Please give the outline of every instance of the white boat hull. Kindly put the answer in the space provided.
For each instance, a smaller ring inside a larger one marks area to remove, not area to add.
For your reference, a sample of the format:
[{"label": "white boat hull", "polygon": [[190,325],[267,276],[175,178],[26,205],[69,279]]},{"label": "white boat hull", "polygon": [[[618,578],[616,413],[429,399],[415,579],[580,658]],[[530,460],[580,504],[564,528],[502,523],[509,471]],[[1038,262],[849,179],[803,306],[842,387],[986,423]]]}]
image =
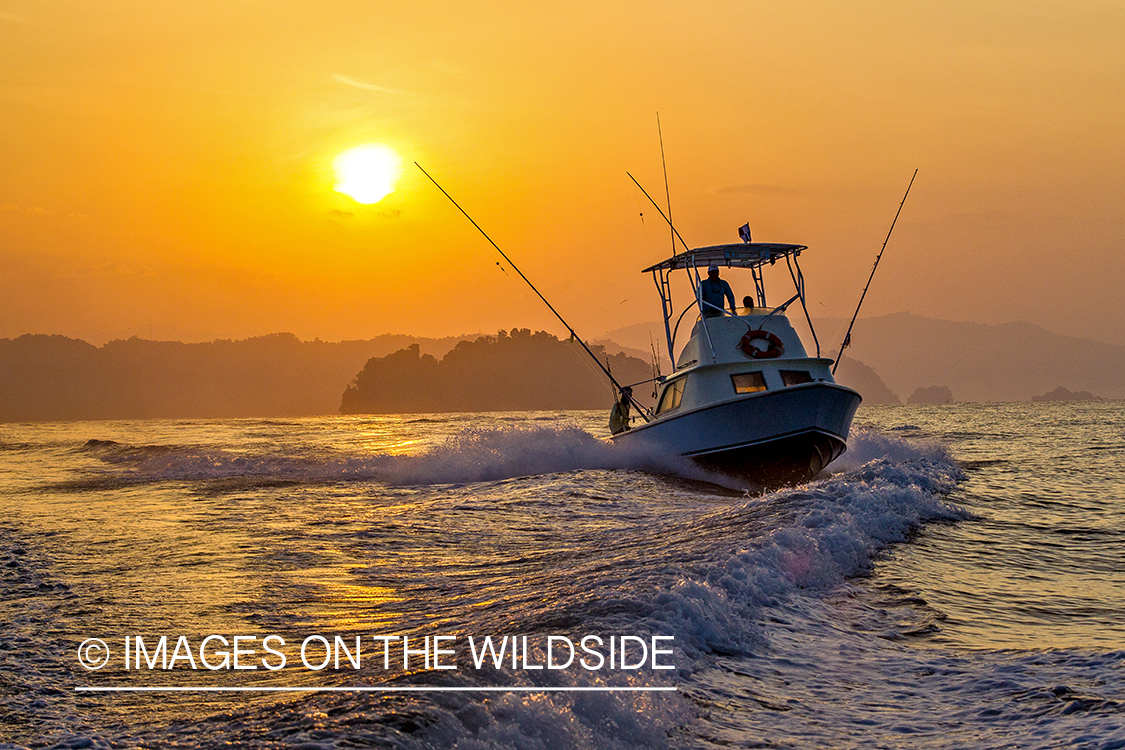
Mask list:
[{"label": "white boat hull", "polygon": [[759,392],[681,412],[673,412],[613,437],[619,442],[643,441],[692,459],[711,469],[748,479],[765,487],[808,481],[844,452],[852,419],[861,401],[860,395],[851,389],[832,383],[814,382],[772,391]]}]

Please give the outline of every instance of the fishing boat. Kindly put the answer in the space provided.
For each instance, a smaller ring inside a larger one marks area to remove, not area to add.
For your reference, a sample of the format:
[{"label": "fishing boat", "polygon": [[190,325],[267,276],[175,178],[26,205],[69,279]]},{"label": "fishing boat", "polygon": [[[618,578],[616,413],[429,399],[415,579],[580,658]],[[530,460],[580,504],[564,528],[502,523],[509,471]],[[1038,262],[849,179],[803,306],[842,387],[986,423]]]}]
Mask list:
[{"label": "fishing boat", "polygon": [[[744,478],[764,487],[808,481],[844,453],[851,422],[862,398],[855,390],[836,384],[833,374],[838,361],[823,356],[806,304],[804,281],[798,259],[805,245],[752,242],[748,223],[738,230],[743,242],[690,249],[670,220],[635,178],[629,175],[668,224],[684,251],[648,268],[660,294],[669,359],[674,363],[674,373],[652,379],[657,383],[656,402],[651,410],[633,398],[631,387],[620,384],[606,366],[511,259],[432,176],[415,164],[475,227],[565,327],[607,377],[619,397],[610,415],[611,439],[616,443],[654,446],[657,451],[688,457],[720,472]],[[728,310],[705,301],[699,267],[750,269],[755,291],[743,307]],[[773,308],[767,304],[764,269],[784,261],[794,285],[794,296]],[[694,293],[691,302],[676,316],[671,291],[671,274],[683,269]],[[810,356],[787,317],[788,308],[799,301],[815,345],[816,356]],[[695,321],[689,339],[676,357],[676,335],[685,318]],[[861,305],[887,244],[885,240],[860,301]],[[850,343],[850,325],[839,353]],[[635,410],[641,421],[634,425],[630,414]]]},{"label": "fishing boat", "polygon": [[[765,487],[810,480],[844,452],[851,422],[862,397],[855,391],[834,382],[833,359],[821,356],[820,346],[806,306],[804,282],[798,260],[806,245],[749,242],[747,232],[742,243],[688,249],[642,271],[651,274],[660,294],[668,354],[675,367],[673,373],[656,378],[656,404],[651,410],[635,402],[630,390],[623,396],[641,417],[633,427],[619,420],[613,439],[617,444],[647,444],[690,458],[711,469],[750,480]],[[705,302],[699,268],[749,269],[755,293],[744,298],[744,306],[730,310]],[[771,307],[767,304],[763,268],[781,263],[787,266],[796,291],[785,303]],[[692,299],[677,316],[673,306],[671,287],[673,273],[684,271],[693,291]],[[793,302],[799,302],[815,346],[815,356],[809,354],[786,314]],[[676,335],[687,318],[693,325],[689,338],[676,357]]]}]

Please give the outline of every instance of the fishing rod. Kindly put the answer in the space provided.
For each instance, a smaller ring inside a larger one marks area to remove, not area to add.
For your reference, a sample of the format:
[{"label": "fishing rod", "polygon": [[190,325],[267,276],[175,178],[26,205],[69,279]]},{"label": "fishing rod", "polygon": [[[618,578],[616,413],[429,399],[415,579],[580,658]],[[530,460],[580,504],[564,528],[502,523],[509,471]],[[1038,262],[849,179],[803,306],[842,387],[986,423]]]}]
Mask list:
[{"label": "fishing rod", "polygon": [[577,341],[610,381],[620,394],[626,397],[646,422],[650,421],[647,410],[633,399],[631,390],[627,391],[621,386],[608,369],[591,350],[584,341],[514,263],[477,223],[429,173],[415,160],[415,165],[451,202],[473,225],[527,284],[569,332],[571,337]]},{"label": "fishing rod", "polygon": [[915,169],[907,189],[894,218],[887,236],[875,261],[867,283],[864,288],[856,310],[849,325],[836,360],[833,365],[832,374],[834,375],[843,355],[844,349],[851,344],[850,334],[880,261],[890,237],[917,173],[919,169]]},{"label": "fishing rod", "polygon": [[675,256],[675,230],[672,221],[672,212],[670,198],[670,193],[664,147],[662,137],[662,132],[659,115],[657,111],[656,116],[658,128],[658,136],[660,147],[662,162],[662,166],[666,191],[667,215],[667,220],[672,231],[670,237],[672,253]]},{"label": "fishing rod", "polygon": [[[640,184],[628,171],[627,174],[630,178],[648,199],[653,205],[670,227],[675,236],[683,246],[686,251],[690,249],[679,233],[675,228],[670,218],[664,212],[661,208]],[[673,244],[673,252],[674,250],[674,242]]]}]

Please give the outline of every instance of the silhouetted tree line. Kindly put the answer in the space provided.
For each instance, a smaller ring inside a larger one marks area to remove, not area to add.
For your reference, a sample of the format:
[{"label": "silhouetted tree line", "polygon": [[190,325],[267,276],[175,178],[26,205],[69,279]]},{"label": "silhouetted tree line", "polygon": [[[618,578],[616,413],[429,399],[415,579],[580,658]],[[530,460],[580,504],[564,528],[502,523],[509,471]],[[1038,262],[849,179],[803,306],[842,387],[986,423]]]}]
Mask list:
[{"label": "silhouetted tree line", "polygon": [[[422,354],[416,344],[384,357],[370,359],[343,393],[340,410],[344,414],[371,413],[529,410],[587,409],[609,408],[615,399],[606,378],[576,341],[561,340],[545,332],[517,329],[459,343],[441,359]],[[608,356],[602,346],[590,347],[623,385],[651,378],[651,364],[624,354]],[[646,392],[643,386],[636,389],[638,396]]]},{"label": "silhouetted tree line", "polygon": [[[212,418],[320,415],[337,413],[341,391],[368,358],[389,353],[418,338],[395,334],[364,340],[338,342],[302,341],[287,332],[237,341],[225,340],[191,344],[137,339],[112,341],[100,347],[59,335],[27,335],[12,339],[0,339],[0,421],[30,421],[149,418]],[[459,338],[421,340],[424,349],[446,352]]]}]

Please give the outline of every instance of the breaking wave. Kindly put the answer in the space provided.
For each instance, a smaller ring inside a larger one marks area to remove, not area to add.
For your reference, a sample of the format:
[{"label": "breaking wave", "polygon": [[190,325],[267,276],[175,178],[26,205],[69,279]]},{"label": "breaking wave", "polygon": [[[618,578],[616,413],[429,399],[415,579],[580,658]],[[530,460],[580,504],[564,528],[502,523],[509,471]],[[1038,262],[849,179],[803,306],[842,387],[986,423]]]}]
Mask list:
[{"label": "breaking wave", "polygon": [[125,483],[267,477],[274,479],[315,482],[374,480],[397,486],[410,485],[456,484],[505,480],[517,477],[595,469],[643,471],[723,484],[731,481],[701,469],[691,461],[642,444],[624,446],[600,439],[577,427],[509,426],[468,429],[427,450],[411,455],[374,454],[361,456],[327,453],[317,456],[295,456],[282,453],[255,454],[239,453],[219,448],[184,445],[130,445],[108,440],[89,439],[82,448],[121,472],[117,477]]}]

